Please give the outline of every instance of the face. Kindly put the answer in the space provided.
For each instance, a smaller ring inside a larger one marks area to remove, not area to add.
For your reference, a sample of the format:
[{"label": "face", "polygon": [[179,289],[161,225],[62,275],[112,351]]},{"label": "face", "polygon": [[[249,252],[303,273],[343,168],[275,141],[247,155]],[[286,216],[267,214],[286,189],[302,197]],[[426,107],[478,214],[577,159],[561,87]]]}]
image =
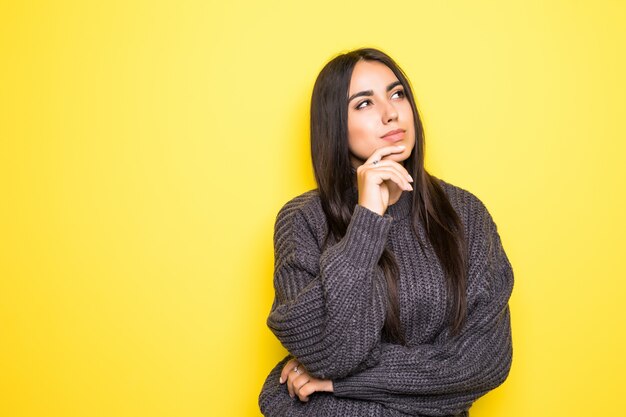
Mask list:
[{"label": "face", "polygon": [[[415,143],[414,120],[411,106],[404,93],[404,88],[395,75],[386,65],[376,61],[365,61],[361,60],[355,65],[351,78],[348,96],[348,141],[352,164],[355,168],[363,164],[372,154],[377,149],[385,146],[396,145],[407,145],[403,152],[385,156],[384,159],[400,162],[408,158]],[[384,136],[388,133],[399,129],[404,131],[398,134]]]}]

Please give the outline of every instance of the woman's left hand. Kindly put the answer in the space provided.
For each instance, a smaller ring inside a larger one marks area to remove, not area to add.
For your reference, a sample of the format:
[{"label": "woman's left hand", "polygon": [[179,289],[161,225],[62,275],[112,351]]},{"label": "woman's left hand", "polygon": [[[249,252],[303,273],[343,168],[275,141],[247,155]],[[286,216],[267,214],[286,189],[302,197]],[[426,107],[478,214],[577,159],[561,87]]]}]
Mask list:
[{"label": "woman's left hand", "polygon": [[286,382],[290,397],[293,398],[296,394],[301,401],[306,402],[310,399],[307,397],[317,391],[333,392],[333,385],[331,380],[324,380],[316,378],[310,375],[303,366],[295,359],[290,359],[285,365],[281,373],[280,382],[282,384]]}]

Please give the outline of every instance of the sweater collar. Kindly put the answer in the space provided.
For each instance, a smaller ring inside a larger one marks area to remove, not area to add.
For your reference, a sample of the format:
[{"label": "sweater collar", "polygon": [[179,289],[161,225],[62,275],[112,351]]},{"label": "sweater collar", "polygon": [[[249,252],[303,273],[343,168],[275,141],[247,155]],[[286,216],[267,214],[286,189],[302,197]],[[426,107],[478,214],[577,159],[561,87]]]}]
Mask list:
[{"label": "sweater collar", "polygon": [[403,191],[399,199],[395,203],[388,206],[385,213],[391,216],[395,220],[399,220],[407,218],[410,215],[413,197],[413,191]]}]

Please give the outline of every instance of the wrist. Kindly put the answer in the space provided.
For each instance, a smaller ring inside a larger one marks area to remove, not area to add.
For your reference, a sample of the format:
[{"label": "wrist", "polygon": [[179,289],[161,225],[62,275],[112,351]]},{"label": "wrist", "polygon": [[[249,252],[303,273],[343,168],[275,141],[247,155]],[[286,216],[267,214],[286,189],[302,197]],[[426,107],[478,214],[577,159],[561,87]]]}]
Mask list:
[{"label": "wrist", "polygon": [[383,215],[384,217],[384,210],[372,208],[361,202],[359,202],[358,205],[369,210],[370,211],[377,214],[382,217]]}]

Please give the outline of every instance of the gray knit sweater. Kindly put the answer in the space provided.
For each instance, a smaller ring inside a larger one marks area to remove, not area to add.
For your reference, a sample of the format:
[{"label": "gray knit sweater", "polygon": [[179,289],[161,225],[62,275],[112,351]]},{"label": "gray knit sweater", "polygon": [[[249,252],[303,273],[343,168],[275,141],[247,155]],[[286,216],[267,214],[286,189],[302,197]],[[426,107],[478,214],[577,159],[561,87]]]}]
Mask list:
[{"label": "gray knit sweater", "polygon": [[[328,227],[317,190],[308,191],[287,202],[277,215],[274,234],[275,262],[274,282],[275,296],[267,324],[289,353],[268,375],[259,397],[259,406],[264,416],[356,416],[429,416],[468,415],[467,411],[475,400],[502,383],[508,375],[512,359],[512,345],[508,302],[513,286],[513,270],[502,246],[496,225],[483,203],[469,191],[439,180],[464,225],[469,249],[469,270],[467,286],[468,319],[460,334],[452,338],[446,324],[445,309],[447,293],[443,271],[421,224],[418,232],[426,250],[424,254],[413,234],[410,222],[412,192],[404,191],[397,202],[389,206],[383,216],[357,204],[344,238],[321,251]],[[390,249],[398,262],[400,315],[407,342],[405,346],[382,342],[381,335],[386,309],[384,275],[377,263],[385,247]],[[313,393],[306,402],[290,398],[285,384],[279,384],[280,373],[286,361],[294,357],[303,364],[309,373],[320,378],[333,380],[334,393]]]}]

